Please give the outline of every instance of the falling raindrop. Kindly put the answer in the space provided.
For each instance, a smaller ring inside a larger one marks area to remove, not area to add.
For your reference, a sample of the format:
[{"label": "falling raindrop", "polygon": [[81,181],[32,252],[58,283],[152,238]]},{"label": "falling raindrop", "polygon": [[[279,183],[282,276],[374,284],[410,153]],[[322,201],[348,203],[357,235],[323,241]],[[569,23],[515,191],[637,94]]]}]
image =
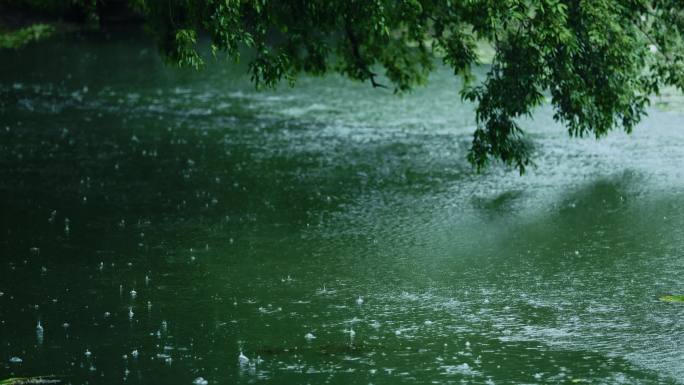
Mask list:
[{"label": "falling raindrop", "polygon": [[238,357],[238,361],[241,366],[248,365],[250,360],[244,355],[242,351],[241,350]]},{"label": "falling raindrop", "polygon": [[36,327],[36,336],[38,345],[42,345],[44,340],[44,329],[42,325],[41,324],[40,320],[39,320]]}]

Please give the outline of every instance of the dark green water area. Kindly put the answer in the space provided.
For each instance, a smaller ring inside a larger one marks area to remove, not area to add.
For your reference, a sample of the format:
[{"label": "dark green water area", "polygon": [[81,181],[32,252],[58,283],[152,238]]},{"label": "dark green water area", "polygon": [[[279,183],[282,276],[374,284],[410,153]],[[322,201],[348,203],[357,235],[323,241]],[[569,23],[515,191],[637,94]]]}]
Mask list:
[{"label": "dark green water area", "polygon": [[684,295],[684,112],[654,109],[631,136],[617,131],[602,140],[568,138],[565,128],[553,122],[551,108],[542,107],[524,124],[536,146],[536,166],[523,176],[496,164],[477,175],[465,160],[475,122],[473,105],[460,102],[458,80],[446,69],[437,70],[426,87],[402,97],[339,77],[301,78],[296,87],[256,93],[241,66],[212,62],[201,72],[165,67],[151,40],[138,32],[39,42],[19,51],[0,52],[0,378],[51,375],[66,384],[304,384],[684,384],[684,305],[660,297]]}]

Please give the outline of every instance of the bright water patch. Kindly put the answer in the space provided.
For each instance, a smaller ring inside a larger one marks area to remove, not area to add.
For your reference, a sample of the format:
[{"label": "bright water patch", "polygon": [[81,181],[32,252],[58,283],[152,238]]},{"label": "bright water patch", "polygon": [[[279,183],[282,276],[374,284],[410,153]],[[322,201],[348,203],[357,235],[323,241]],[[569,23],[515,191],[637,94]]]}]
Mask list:
[{"label": "bright water patch", "polygon": [[[257,94],[235,68],[217,65],[203,72],[174,71],[161,65],[150,42],[136,37],[124,41],[93,38],[35,47],[2,58],[0,76],[0,343],[0,374],[4,377],[54,375],[79,383],[177,384],[288,383],[372,384],[425,383],[683,383],[683,306],[659,300],[664,295],[682,293],[684,229],[681,113],[656,111],[630,136],[616,132],[601,142],[568,138],[545,107],[526,125],[537,146],[538,167],[523,177],[497,166],[478,176],[464,161],[473,127],[472,106],[458,102],[458,83],[443,69],[428,87],[403,98],[335,77],[301,80],[297,88]],[[48,68],[38,58],[47,54],[55,60]]]}]

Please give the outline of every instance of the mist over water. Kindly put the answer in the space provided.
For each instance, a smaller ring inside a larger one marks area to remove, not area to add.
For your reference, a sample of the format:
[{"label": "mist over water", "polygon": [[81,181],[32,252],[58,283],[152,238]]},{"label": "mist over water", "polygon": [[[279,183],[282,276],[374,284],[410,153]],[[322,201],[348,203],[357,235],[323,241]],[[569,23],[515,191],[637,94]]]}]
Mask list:
[{"label": "mist over water", "polygon": [[662,295],[684,293],[684,137],[682,112],[653,109],[631,136],[617,131],[601,140],[569,137],[547,106],[523,123],[536,146],[536,166],[522,176],[497,164],[477,175],[465,160],[474,125],[473,105],[460,102],[458,80],[445,68],[434,73],[428,86],[402,97],[337,77],[299,79],[296,87],[256,93],[239,66],[213,62],[204,71],[178,70],[163,65],[152,42],[135,33],[117,37],[100,36],[34,45],[22,51],[0,53],[0,377],[55,375],[73,384],[202,384],[264,383],[273,384],[504,384],[535,383],[684,384],[684,306],[657,300]]}]

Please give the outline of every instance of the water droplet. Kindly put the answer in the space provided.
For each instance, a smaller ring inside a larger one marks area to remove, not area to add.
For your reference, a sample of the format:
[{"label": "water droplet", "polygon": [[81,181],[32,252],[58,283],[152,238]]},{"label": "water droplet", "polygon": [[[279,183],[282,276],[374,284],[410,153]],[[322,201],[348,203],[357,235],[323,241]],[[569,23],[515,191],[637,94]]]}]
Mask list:
[{"label": "water droplet", "polygon": [[44,340],[44,331],[43,326],[42,326],[40,321],[38,321],[36,328],[36,337],[38,345],[42,345]]},{"label": "water droplet", "polygon": [[249,358],[248,358],[244,355],[242,351],[241,350],[238,357],[238,361],[241,366],[249,364]]}]

